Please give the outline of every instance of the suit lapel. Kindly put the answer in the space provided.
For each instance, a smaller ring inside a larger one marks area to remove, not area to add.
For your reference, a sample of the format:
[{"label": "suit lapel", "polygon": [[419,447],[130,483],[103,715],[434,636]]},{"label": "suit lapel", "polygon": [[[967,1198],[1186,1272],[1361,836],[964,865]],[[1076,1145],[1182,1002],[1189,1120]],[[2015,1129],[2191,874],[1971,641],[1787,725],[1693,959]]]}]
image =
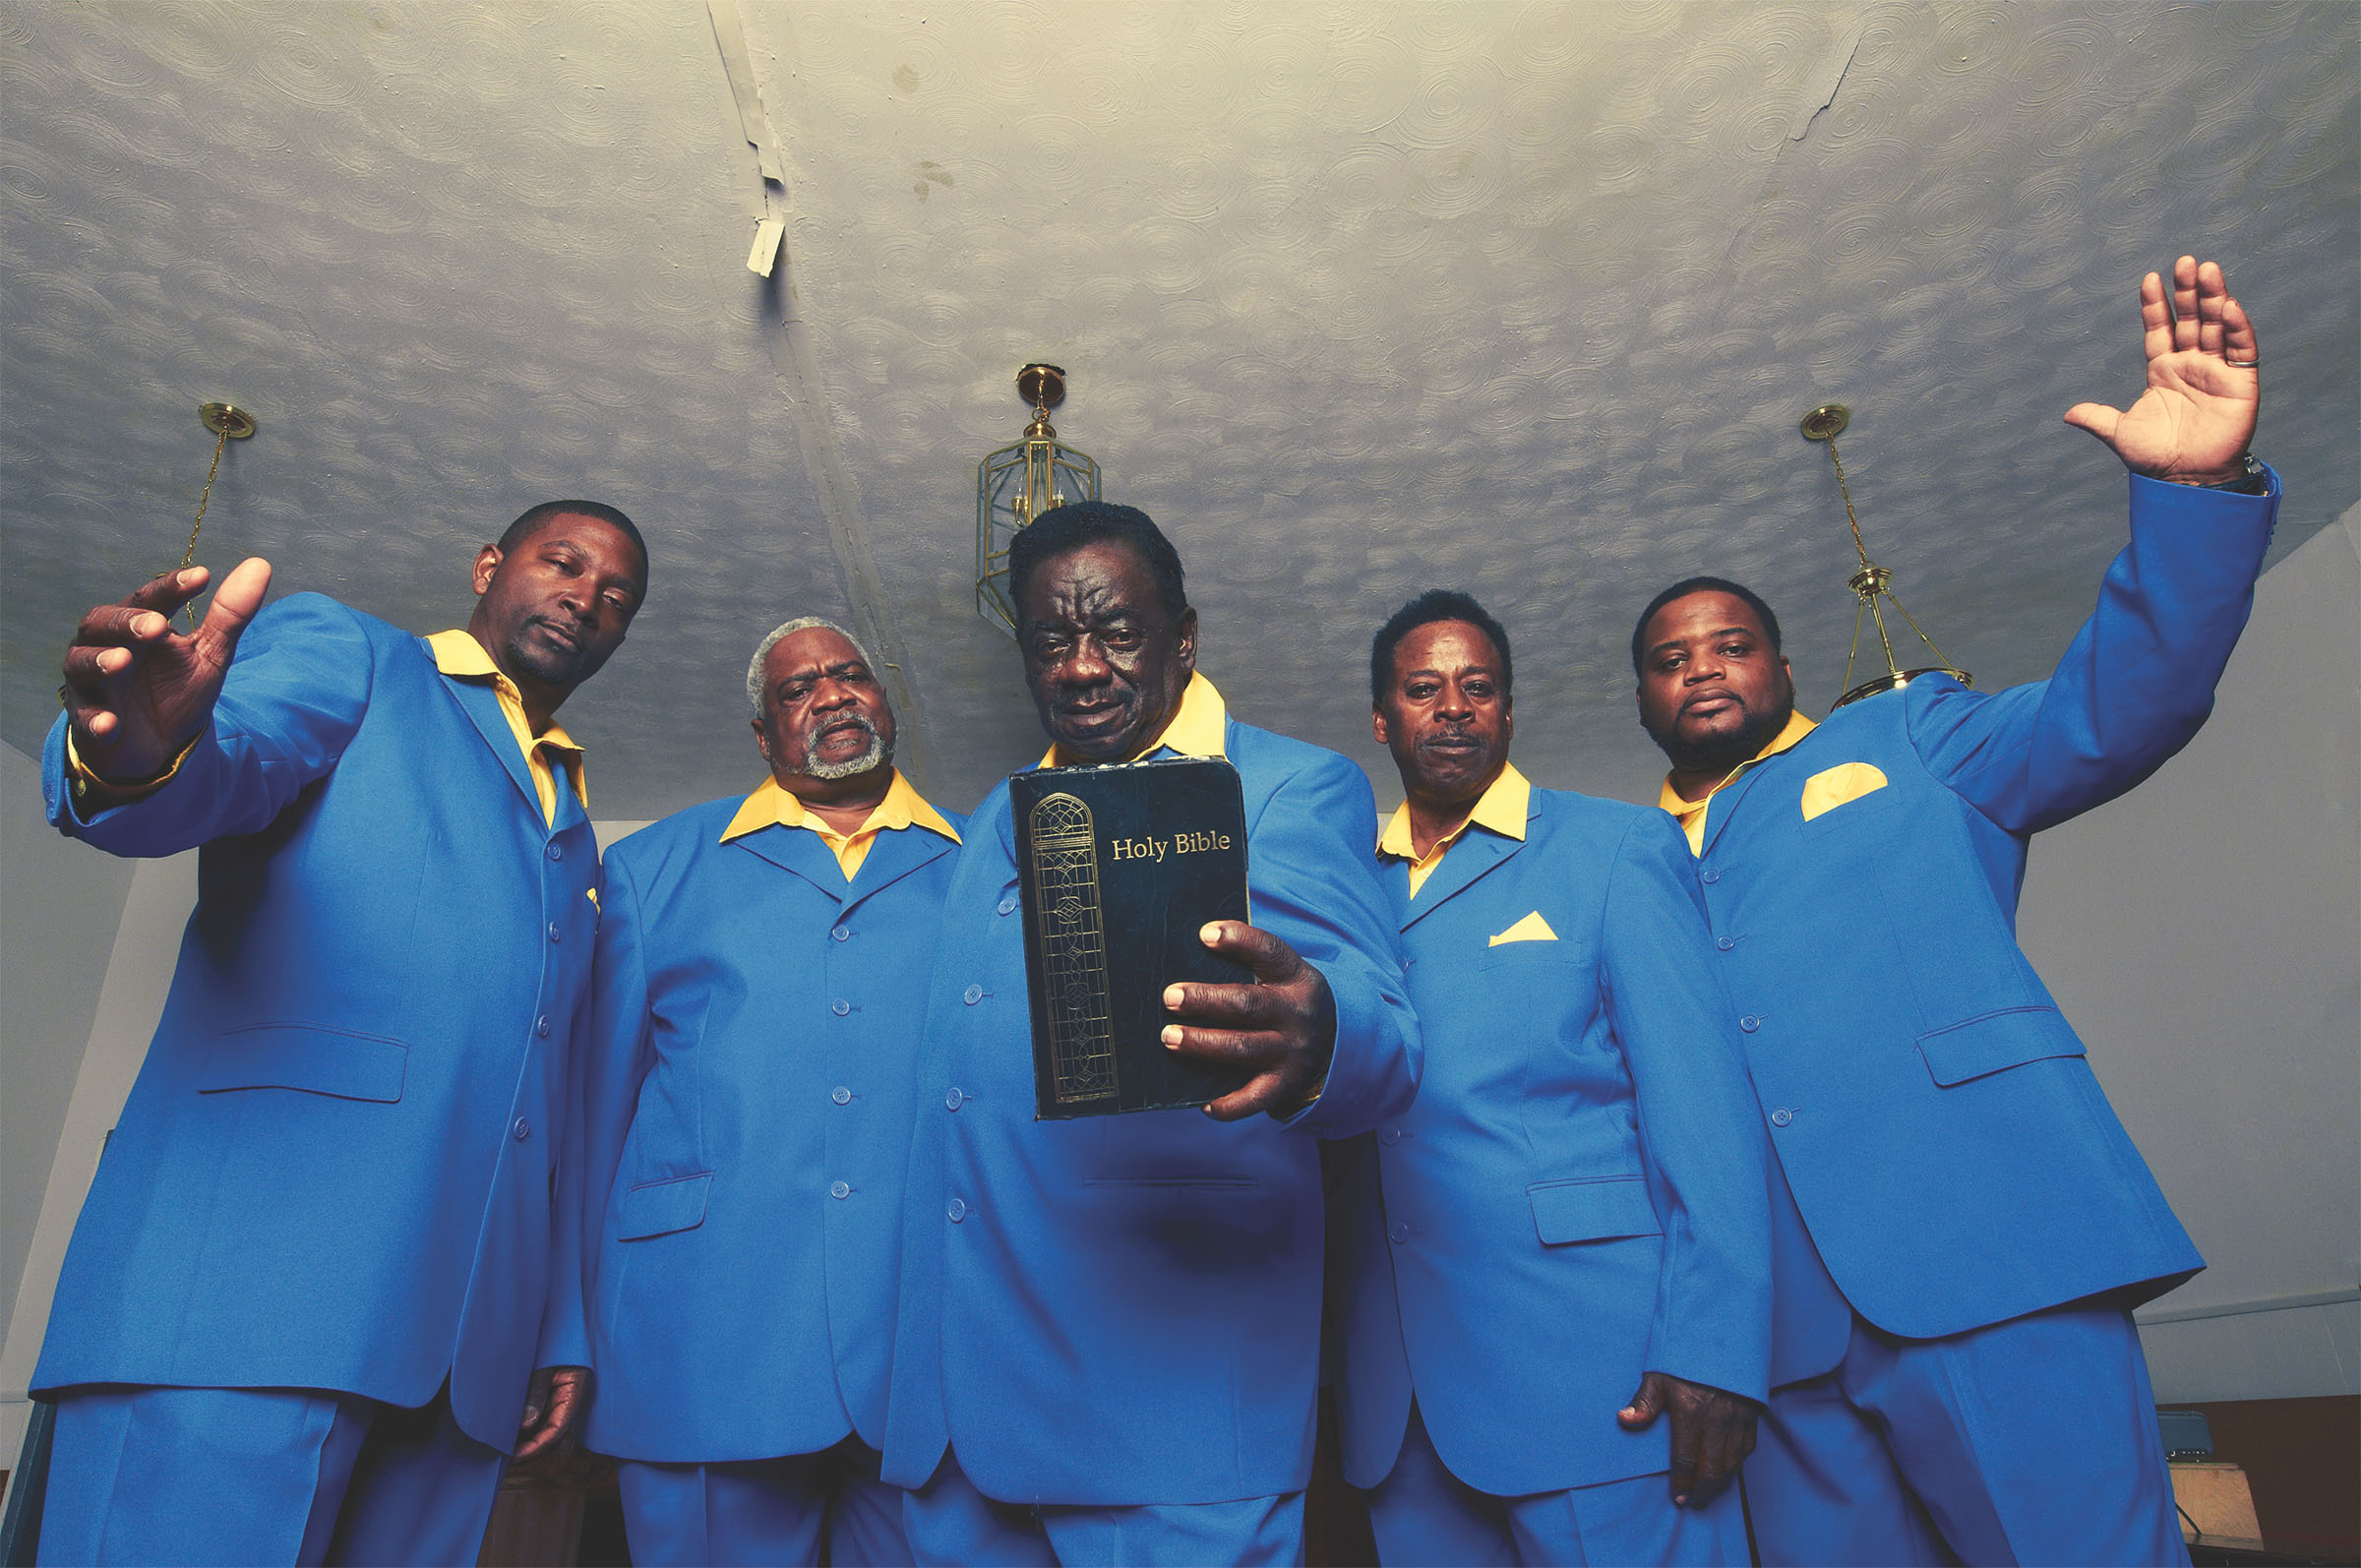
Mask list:
[{"label": "suit lapel", "polygon": [[[535,822],[546,830],[548,825],[542,811],[539,794],[515,737],[499,702],[498,694],[487,682],[446,677],[443,682],[477,728],[483,740],[508,772],[529,808]],[[561,790],[561,798],[571,798],[571,790]]]},{"label": "suit lapel", "polygon": [[773,822],[759,829],[731,839],[729,843],[803,878],[834,901],[844,902],[850,886],[832,851],[819,834],[809,829]]},{"label": "suit lapel", "polygon": [[927,828],[916,826],[879,832],[874,839],[846,895],[847,909],[860,903],[958,847],[950,840]]},{"label": "suit lapel", "polygon": [[1406,932],[1433,911],[1479,881],[1524,847],[1522,841],[1474,826],[1450,847],[1404,913],[1402,928]]},{"label": "suit lapel", "polygon": [[1746,795],[1781,758],[1791,754],[1784,753],[1753,765],[1738,779],[1719,791],[1709,800],[1706,824],[1699,856],[1700,862],[1710,855],[1718,839]]}]

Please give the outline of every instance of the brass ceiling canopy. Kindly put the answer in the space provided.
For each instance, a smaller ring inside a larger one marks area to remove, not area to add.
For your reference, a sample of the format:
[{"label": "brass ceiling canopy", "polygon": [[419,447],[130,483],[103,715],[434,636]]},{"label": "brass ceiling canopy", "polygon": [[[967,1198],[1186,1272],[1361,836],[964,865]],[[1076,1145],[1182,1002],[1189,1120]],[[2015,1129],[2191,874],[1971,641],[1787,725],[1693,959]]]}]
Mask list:
[{"label": "brass ceiling canopy", "polygon": [[[1846,579],[1857,600],[1853,634],[1846,671],[1846,689],[1831,710],[1890,690],[1898,690],[1926,675],[1947,674],[1971,688],[1973,678],[1949,661],[1892,592],[1893,573],[1872,563],[1867,555],[1835,440],[1849,425],[1850,411],[1845,404],[1829,403],[1813,408],[1801,419],[1799,429],[1805,439],[1827,445],[1861,567]],[[1883,611],[1890,604],[1939,663],[1903,670],[1897,661]],[[1874,624],[1888,673],[1855,686],[1852,681],[1864,611]]]},{"label": "brass ceiling canopy", "polygon": [[[215,446],[180,568],[186,570],[192,563],[212,484],[217,473],[221,456],[229,441],[251,439],[256,433],[259,425],[253,415],[244,409],[226,401],[211,401],[200,404],[200,420],[205,429],[216,435]],[[193,599],[186,608],[192,631],[197,623],[196,606]]]},{"label": "brass ceiling canopy", "polygon": [[1026,364],[1016,376],[1017,389],[1034,413],[1020,441],[991,452],[979,463],[976,585],[978,614],[1013,634],[1018,612],[1007,587],[1008,547],[1015,534],[1041,514],[1070,500],[1100,499],[1100,470],[1096,460],[1060,442],[1049,416],[1065,398],[1065,371],[1055,365],[1038,362]]}]

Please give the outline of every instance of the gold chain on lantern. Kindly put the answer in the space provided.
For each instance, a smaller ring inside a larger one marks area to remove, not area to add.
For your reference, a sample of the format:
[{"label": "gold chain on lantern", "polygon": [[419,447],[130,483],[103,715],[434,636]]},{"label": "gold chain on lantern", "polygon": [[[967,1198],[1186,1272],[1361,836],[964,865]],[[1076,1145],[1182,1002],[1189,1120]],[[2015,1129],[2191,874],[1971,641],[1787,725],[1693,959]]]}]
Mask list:
[{"label": "gold chain on lantern", "polygon": [[[211,466],[203,488],[180,570],[185,570],[192,564],[212,485],[226,445],[231,439],[244,440],[254,436],[258,427],[254,418],[244,410],[225,402],[206,402],[200,408],[201,423],[217,437]],[[197,625],[196,604],[193,598],[185,608],[192,629]]]},{"label": "gold chain on lantern", "polygon": [[[1831,706],[1839,707],[1888,690],[1896,690],[1926,674],[1947,674],[1971,687],[1973,679],[1947,658],[1891,590],[1893,573],[1874,564],[1867,554],[1835,440],[1849,424],[1849,409],[1834,403],[1813,408],[1799,423],[1802,436],[1828,446],[1860,568],[1846,581],[1857,598],[1852,639],[1846,670],[1844,694]],[[1897,660],[1882,609],[1889,603],[1935,657],[1937,665],[1902,670]],[[1875,627],[1888,673],[1855,687],[1852,681],[1864,611]]]}]

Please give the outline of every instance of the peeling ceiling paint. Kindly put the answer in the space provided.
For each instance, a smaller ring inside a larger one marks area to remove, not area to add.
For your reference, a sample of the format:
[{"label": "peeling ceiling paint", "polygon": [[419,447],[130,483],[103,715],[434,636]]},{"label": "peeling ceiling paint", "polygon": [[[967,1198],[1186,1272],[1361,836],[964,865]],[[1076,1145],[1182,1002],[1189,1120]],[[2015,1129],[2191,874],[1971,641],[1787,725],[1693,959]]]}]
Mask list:
[{"label": "peeling ceiling paint", "polygon": [[[1203,661],[1242,717],[1349,752],[1392,785],[1365,719],[1365,639],[1399,601],[1432,584],[1476,591],[1517,639],[1520,763],[1537,781],[1648,800],[1661,765],[1631,717],[1629,618],[1663,582],[1703,570],[1749,579],[1780,609],[1808,707],[1835,695],[1851,620],[1850,550],[1827,458],[1794,426],[1820,400],[1854,406],[1843,450],[1867,535],[1912,612],[1987,686],[2038,676],[2078,626],[2123,531],[2120,465],[2057,415],[2087,395],[2121,403],[2140,388],[2135,281],[2185,248],[2222,259],[2263,338],[2267,404],[2258,449],[2287,479],[2280,553],[2361,499],[2353,434],[2361,425],[2361,12],[2349,5],[1031,4],[734,7],[761,118],[752,143],[712,15],[700,4],[23,4],[0,8],[0,736],[36,749],[73,620],[178,558],[212,447],[195,405],[234,397],[263,422],[222,463],[202,558],[272,557],[279,591],[316,587],[421,632],[462,621],[470,552],[532,502],[578,494],[624,506],[655,543],[652,594],[627,647],[565,715],[588,746],[599,815],[645,818],[756,782],[741,678],[754,641],[789,615],[845,617],[899,652],[921,784],[958,810],[1040,748],[1008,641],[973,612],[974,463],[1023,428],[1014,371],[1041,357],[1071,373],[1058,427],[1176,537],[1204,622]],[[783,222],[782,264],[764,280],[745,263],[759,218]]]}]

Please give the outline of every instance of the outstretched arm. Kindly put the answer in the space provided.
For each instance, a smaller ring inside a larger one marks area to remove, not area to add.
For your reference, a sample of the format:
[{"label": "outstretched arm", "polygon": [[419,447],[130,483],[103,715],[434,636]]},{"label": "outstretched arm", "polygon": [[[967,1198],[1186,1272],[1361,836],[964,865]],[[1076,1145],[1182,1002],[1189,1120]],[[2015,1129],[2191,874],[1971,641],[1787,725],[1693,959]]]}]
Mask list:
[{"label": "outstretched arm", "polygon": [[2171,289],[2152,271],[2140,286],[2149,386],[2128,410],[2082,402],[2065,419],[2110,445],[2131,471],[2131,542],[2106,573],[2095,609],[2048,679],[1985,696],[1940,686],[1910,695],[1912,741],[1931,771],[1996,823],[2014,832],[2036,832],[2131,789],[2189,741],[2210,710],[2212,694],[2251,609],[2253,588],[2276,514],[2277,483],[2263,469],[2259,494],[2211,488],[2245,479],[2260,399],[2256,332],[2217,265],[2184,256],[2175,265]]}]

